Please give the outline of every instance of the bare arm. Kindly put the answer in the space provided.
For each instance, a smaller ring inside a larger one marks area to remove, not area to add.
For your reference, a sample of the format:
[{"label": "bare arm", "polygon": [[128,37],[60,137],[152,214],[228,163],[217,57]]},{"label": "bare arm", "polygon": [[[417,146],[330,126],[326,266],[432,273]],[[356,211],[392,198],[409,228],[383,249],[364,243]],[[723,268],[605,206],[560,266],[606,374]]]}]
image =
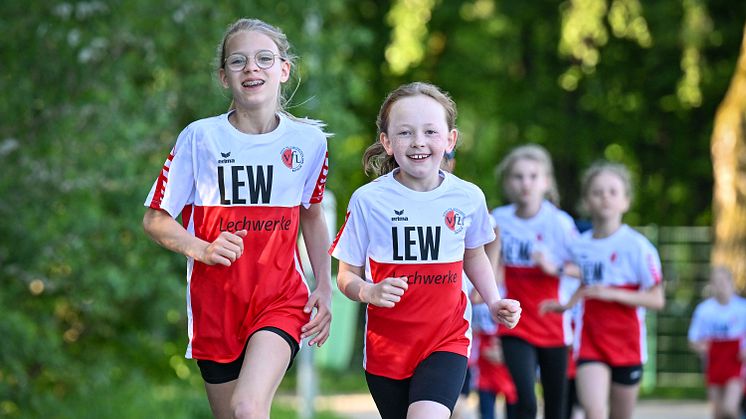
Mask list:
[{"label": "bare arm", "polygon": [[326,341],[329,335],[331,320],[331,302],[332,298],[331,283],[331,261],[327,251],[330,244],[326,222],[321,204],[313,204],[308,208],[301,206],[300,211],[300,225],[305,245],[314,275],[316,287],[309,297],[303,311],[310,314],[315,307],[316,312],[310,322],[302,327],[301,339],[311,336],[315,336],[308,342],[309,346],[315,344],[319,347]]},{"label": "bare arm", "polygon": [[148,208],[143,219],[143,227],[146,233],[158,244],[170,250],[192,258],[197,261],[210,265],[219,264],[229,266],[242,254],[244,249],[243,238],[247,233],[245,229],[235,233],[223,232],[211,243],[196,237],[191,234],[165,211]]},{"label": "bare arm", "polygon": [[351,300],[386,308],[393,308],[401,299],[408,286],[406,277],[396,278],[386,278],[377,284],[373,284],[364,280],[363,277],[365,274],[364,267],[351,265],[341,261],[339,263],[339,271],[337,277],[337,285],[341,292]]},{"label": "bare arm", "polygon": [[646,290],[631,290],[595,285],[584,287],[584,296],[588,298],[594,298],[602,300],[616,302],[631,306],[639,306],[655,310],[659,310],[663,308],[665,304],[665,297],[662,284],[658,284]]},{"label": "bare arm", "polygon": [[518,322],[520,318],[521,310],[519,302],[514,300],[504,299],[500,297],[491,263],[485,251],[483,245],[477,248],[465,250],[463,264],[464,270],[476,289],[487,304],[493,317],[498,321],[509,328],[513,328]]}]

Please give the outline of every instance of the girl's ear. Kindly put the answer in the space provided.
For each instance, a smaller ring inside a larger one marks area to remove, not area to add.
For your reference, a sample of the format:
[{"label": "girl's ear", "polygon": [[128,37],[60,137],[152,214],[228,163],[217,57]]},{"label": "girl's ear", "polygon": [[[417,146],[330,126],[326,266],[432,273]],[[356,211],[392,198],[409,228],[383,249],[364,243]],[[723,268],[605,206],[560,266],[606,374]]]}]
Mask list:
[{"label": "girl's ear", "polygon": [[290,77],[291,65],[292,64],[288,61],[282,61],[281,59],[281,74],[280,81],[283,83],[288,81]]},{"label": "girl's ear", "polygon": [[384,148],[386,152],[386,154],[390,156],[393,155],[393,149],[390,138],[389,138],[385,132],[382,132],[379,137],[379,141],[382,145]]},{"label": "girl's ear", "polygon": [[224,68],[220,68],[219,71],[219,79],[221,83],[221,84],[224,88],[228,88],[228,85],[227,76]]},{"label": "girl's ear", "polygon": [[448,137],[448,144],[446,148],[446,152],[452,152],[455,147],[457,143],[458,139],[458,130],[454,128],[449,132]]}]

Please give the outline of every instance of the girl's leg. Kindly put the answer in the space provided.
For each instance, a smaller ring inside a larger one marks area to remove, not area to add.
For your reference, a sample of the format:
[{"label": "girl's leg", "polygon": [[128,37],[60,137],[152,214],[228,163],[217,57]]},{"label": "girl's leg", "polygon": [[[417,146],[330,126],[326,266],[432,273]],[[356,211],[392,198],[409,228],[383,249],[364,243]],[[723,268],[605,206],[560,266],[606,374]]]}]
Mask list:
[{"label": "girl's leg", "polygon": [[613,383],[612,382],[610,396],[610,419],[631,419],[635,408],[639,391],[639,383],[628,385]]},{"label": "girl's leg", "polygon": [[467,357],[449,352],[434,352],[422,361],[416,368],[410,382],[409,397],[410,402],[406,418],[411,419],[435,419],[439,418],[446,419],[450,417],[461,389],[466,372],[467,364]]},{"label": "girl's leg", "polygon": [[258,330],[249,339],[242,368],[230,401],[231,410],[234,418],[269,418],[272,401],[276,391],[289,365],[294,352],[286,338],[273,331],[265,330]]},{"label": "girl's leg", "polygon": [[213,416],[217,419],[232,419],[231,399],[237,382],[238,381],[234,380],[226,383],[216,384],[212,384],[205,382],[205,386],[208,399]]},{"label": "girl's leg", "polygon": [[568,360],[567,347],[546,348],[537,348],[537,354],[544,399],[544,419],[564,419],[567,394],[567,358]]},{"label": "girl's leg", "polygon": [[723,392],[721,386],[712,385],[708,385],[707,392],[709,402],[711,406],[714,419],[719,419],[721,416],[721,412],[720,408],[722,399]]},{"label": "girl's leg", "polygon": [[576,387],[578,394],[579,400],[585,411],[587,419],[606,419],[608,416],[608,404],[611,382],[611,369],[606,365],[599,362],[587,362],[578,364],[576,376]]},{"label": "girl's leg", "polygon": [[743,394],[743,381],[739,378],[733,378],[727,382],[723,388],[721,402],[721,409],[720,410],[722,417],[730,419],[731,418],[736,419],[739,417],[739,413],[741,398]]},{"label": "girl's leg", "polygon": [[518,399],[516,406],[516,419],[535,419],[537,415],[537,411],[536,398],[534,388],[537,365],[536,348],[520,338],[506,337],[502,337],[502,347],[506,365],[514,382],[516,388]]},{"label": "girl's leg", "polygon": [[496,394],[490,391],[486,390],[478,390],[479,398],[479,410],[481,419],[495,419],[495,412]]},{"label": "girl's leg", "polygon": [[371,374],[365,371],[366,382],[372,397],[380,414],[383,419],[400,419],[406,417],[407,411],[409,404],[409,391],[411,379],[397,380]]}]

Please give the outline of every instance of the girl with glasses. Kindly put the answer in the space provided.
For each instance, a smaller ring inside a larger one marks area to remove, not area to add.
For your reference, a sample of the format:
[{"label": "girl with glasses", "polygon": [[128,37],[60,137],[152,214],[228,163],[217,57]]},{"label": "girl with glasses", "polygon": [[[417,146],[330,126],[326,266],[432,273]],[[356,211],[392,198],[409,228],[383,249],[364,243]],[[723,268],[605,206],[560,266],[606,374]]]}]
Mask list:
[{"label": "girl with glasses", "polygon": [[[233,101],[228,113],[194,121],[181,132],[145,202],[147,208],[143,223],[145,231],[160,245],[187,257],[187,303],[189,338],[186,357],[196,359],[204,381],[212,412],[216,418],[269,417],[272,399],[303,338],[310,337],[308,344],[321,346],[329,336],[331,291],[330,276],[329,239],[321,204],[327,173],[327,136],[315,121],[297,119],[283,110],[282,85],[289,79],[293,61],[286,36],[278,28],[256,19],[239,19],[228,28],[219,47],[218,74],[222,86],[230,91]],[[306,284],[295,245],[299,227],[302,231],[317,286],[312,293]]]}]

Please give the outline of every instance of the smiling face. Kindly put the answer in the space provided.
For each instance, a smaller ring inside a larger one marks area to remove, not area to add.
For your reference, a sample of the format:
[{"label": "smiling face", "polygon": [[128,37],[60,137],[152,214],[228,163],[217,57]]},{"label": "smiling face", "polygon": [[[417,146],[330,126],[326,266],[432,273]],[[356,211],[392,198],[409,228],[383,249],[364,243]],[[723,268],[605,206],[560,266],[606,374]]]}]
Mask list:
[{"label": "smiling face", "polygon": [[445,152],[450,152],[455,147],[458,135],[457,129],[449,129],[446,118],[446,112],[442,104],[427,95],[416,95],[399,98],[390,108],[388,126],[387,131],[380,134],[380,141],[384,147],[387,154],[394,157],[400,168],[397,178],[400,183],[416,191],[427,191],[436,188],[440,183],[439,169]]},{"label": "smiling face", "polygon": [[585,198],[585,203],[594,220],[605,221],[621,220],[623,214],[629,209],[630,203],[630,198],[624,181],[616,174],[610,171],[601,171],[590,181]]},{"label": "smiling face", "polygon": [[511,166],[507,174],[505,181],[505,187],[514,203],[521,207],[534,207],[540,205],[544,199],[549,187],[549,180],[546,169],[541,162],[527,158],[518,158]]},{"label": "smiling face", "polygon": [[[268,107],[274,110],[279,109],[280,91],[281,84],[288,80],[290,73],[290,63],[280,59],[278,47],[270,37],[258,31],[239,31],[232,35],[225,44],[225,58],[235,54],[241,54],[248,57],[248,62],[242,71],[232,71],[225,65],[219,69],[220,80],[224,87],[231,90],[237,109],[250,110]],[[277,55],[272,66],[265,69],[260,68],[255,61],[256,53],[263,50],[270,51]]]}]

